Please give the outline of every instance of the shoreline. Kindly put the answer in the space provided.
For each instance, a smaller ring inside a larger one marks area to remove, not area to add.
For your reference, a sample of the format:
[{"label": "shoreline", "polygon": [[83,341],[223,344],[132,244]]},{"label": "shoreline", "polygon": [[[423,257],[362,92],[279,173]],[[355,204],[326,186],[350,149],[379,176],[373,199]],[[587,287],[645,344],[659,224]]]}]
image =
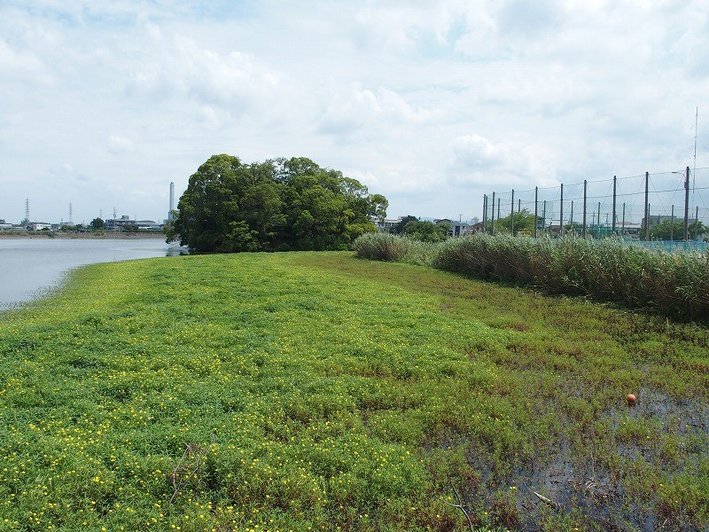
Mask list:
[{"label": "shoreline", "polygon": [[137,233],[115,232],[80,233],[70,232],[56,232],[52,233],[32,232],[0,232],[0,239],[35,239],[40,240],[63,239],[89,239],[98,240],[115,239],[119,240],[132,239],[159,239],[164,241],[166,237],[161,233]]}]

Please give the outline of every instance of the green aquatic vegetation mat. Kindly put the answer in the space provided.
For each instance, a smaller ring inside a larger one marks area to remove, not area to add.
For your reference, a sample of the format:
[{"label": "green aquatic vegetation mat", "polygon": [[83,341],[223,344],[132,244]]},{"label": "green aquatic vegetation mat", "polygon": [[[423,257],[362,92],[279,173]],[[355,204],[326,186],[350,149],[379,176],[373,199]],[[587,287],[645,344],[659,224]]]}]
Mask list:
[{"label": "green aquatic vegetation mat", "polygon": [[[546,297],[529,291],[466,279],[425,267],[358,260],[349,253],[290,253],[179,257],[97,265],[76,271],[65,289],[24,309],[0,314],[0,529],[190,530],[275,529],[436,530],[514,528],[705,528],[708,522],[709,335],[706,328],[618,310],[576,299]],[[632,409],[624,400],[631,391],[639,397]]]}]

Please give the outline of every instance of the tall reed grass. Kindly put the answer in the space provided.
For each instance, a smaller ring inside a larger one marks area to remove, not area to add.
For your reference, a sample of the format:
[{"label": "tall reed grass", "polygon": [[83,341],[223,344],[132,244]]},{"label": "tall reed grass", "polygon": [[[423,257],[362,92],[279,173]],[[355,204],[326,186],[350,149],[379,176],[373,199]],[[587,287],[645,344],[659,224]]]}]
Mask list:
[{"label": "tall reed grass", "polygon": [[374,260],[404,262],[422,265],[431,265],[432,260],[438,251],[440,244],[420,241],[385,233],[366,233],[354,241],[353,248],[359,257]]},{"label": "tall reed grass", "polygon": [[[422,249],[405,239],[385,234],[370,234],[355,241],[358,256],[378,260],[394,260],[428,264],[439,269],[482,279],[508,282],[521,286],[531,286],[550,293],[586,296],[599,300],[618,303],[633,308],[650,308],[658,312],[678,318],[709,321],[709,253],[670,253],[646,249],[614,239],[588,240],[575,237],[556,239],[536,239],[507,236],[476,235],[454,239]],[[382,247],[398,250],[382,258],[384,254],[374,252]]]}]

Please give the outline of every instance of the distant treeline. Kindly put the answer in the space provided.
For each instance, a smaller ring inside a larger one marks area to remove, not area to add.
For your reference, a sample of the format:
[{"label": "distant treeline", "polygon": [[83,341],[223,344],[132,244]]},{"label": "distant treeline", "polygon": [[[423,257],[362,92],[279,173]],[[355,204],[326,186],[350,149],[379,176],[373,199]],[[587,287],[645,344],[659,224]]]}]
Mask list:
[{"label": "distant treeline", "polygon": [[225,154],[211,156],[190,178],[188,188],[180,199],[174,221],[167,223],[165,230],[168,241],[176,240],[196,251],[207,252],[269,251],[292,250],[334,250],[349,249],[356,238],[365,233],[377,231],[372,217],[385,218],[388,201],[381,194],[369,194],[367,188],[358,181],[344,176],[340,171],[324,168],[307,158],[276,159],[246,164],[237,157]]}]

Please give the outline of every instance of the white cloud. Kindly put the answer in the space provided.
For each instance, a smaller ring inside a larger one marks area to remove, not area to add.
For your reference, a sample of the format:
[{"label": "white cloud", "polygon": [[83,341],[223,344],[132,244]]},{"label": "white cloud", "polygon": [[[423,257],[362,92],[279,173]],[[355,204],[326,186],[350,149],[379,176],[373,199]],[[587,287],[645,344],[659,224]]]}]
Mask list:
[{"label": "white cloud", "polygon": [[37,82],[46,82],[49,78],[44,64],[35,54],[22,50],[18,50],[14,48],[4,39],[0,38],[0,76],[6,80],[14,78],[26,78],[30,76]]},{"label": "white cloud", "polygon": [[454,174],[457,183],[472,183],[485,186],[491,183],[502,181],[509,185],[527,185],[550,186],[558,183],[552,156],[545,147],[516,141],[507,141],[495,142],[478,134],[470,134],[455,138],[451,144],[453,155],[451,170]]},{"label": "white cloud", "polygon": [[127,153],[133,151],[134,147],[133,142],[129,139],[120,136],[112,135],[108,139],[107,145],[110,152],[116,154],[122,154]]},{"label": "white cloud", "polygon": [[[175,181],[179,192],[197,166],[213,153],[228,152],[248,161],[277,156],[306,156],[359,178],[373,191],[388,194],[390,213],[447,216],[479,214],[482,193],[521,186],[682,168],[693,148],[694,106],[700,105],[699,162],[709,159],[702,149],[709,109],[703,107],[709,86],[709,9],[703,1],[615,2],[446,0],[439,2],[316,2],[307,6],[277,2],[204,4],[187,1],[169,2],[9,0],[0,4],[0,100],[3,104],[0,125],[0,182],[7,187],[0,197],[0,218],[21,219],[24,197],[50,191],[74,196],[75,209],[89,208],[86,219],[114,207],[148,218],[164,218],[167,183]],[[59,218],[63,211],[53,212],[47,200],[47,217]]]},{"label": "white cloud", "polygon": [[318,131],[328,134],[332,133],[347,136],[362,128],[370,130],[379,126],[423,125],[430,120],[434,113],[429,110],[412,106],[399,94],[394,91],[383,88],[372,90],[359,87],[355,87],[348,92],[333,95],[319,123]]},{"label": "white cloud", "polygon": [[257,61],[252,55],[236,51],[219,51],[201,46],[193,38],[177,35],[169,43],[162,46],[160,54],[141,64],[132,74],[132,79],[128,86],[129,94],[140,94],[149,96],[152,100],[175,99],[192,99],[198,102],[232,108],[246,108],[253,101],[275,92],[281,82],[278,73]]}]

